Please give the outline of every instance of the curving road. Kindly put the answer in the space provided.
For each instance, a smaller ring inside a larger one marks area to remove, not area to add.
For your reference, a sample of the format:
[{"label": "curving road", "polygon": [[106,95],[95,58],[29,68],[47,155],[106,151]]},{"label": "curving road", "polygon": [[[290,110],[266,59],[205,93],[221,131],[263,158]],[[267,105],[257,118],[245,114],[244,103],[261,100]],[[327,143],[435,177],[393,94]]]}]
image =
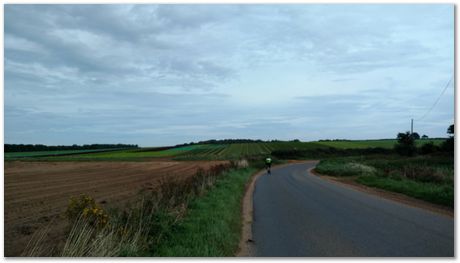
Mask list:
[{"label": "curving road", "polygon": [[272,256],[339,257],[347,256],[354,257],[423,257],[427,256],[442,257],[454,257],[454,222],[453,218],[412,207],[355,190],[320,178],[308,173],[308,169],[314,167],[313,163],[301,163],[273,169],[271,175],[264,175],[257,180],[253,197],[254,207],[254,219],[252,227],[254,246],[254,256],[274,257]]}]

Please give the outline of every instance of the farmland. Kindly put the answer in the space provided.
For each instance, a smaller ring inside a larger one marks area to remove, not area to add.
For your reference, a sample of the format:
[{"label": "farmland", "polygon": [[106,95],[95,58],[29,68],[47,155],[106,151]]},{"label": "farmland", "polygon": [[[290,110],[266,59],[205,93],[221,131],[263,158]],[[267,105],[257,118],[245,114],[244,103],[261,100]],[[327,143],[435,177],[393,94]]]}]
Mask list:
[{"label": "farmland", "polygon": [[[5,160],[15,160],[62,161],[148,161],[154,159],[197,160],[221,160],[238,159],[243,157],[267,155],[276,150],[307,150],[324,149],[331,147],[341,149],[363,149],[371,147],[378,147],[387,149],[391,149],[396,144],[396,140],[391,140],[386,140],[327,141],[311,142],[278,141],[272,142],[243,143],[223,144],[196,144],[177,147],[161,150],[146,148],[134,149],[106,150],[57,151],[5,153]],[[416,140],[417,147],[432,141],[436,145],[440,145],[444,139],[432,139],[428,140]]]},{"label": "farmland", "polygon": [[88,152],[81,153],[75,152],[64,155],[63,153],[56,153],[54,157],[51,152],[35,152],[28,155],[25,153],[9,153],[5,156],[5,160],[16,160],[20,158],[21,160],[52,161],[147,161],[155,159],[197,160],[222,160],[237,159],[248,156],[269,155],[273,150],[292,149],[309,149],[326,148],[328,147],[315,142],[264,142],[262,143],[246,143],[224,144],[200,144],[190,145],[161,150],[137,149],[119,150],[99,152],[92,153]]},{"label": "farmland", "polygon": [[[361,149],[371,147],[379,147],[388,149],[393,148],[397,141],[396,139],[385,139],[383,140],[348,140],[326,141],[319,141],[318,143],[325,146],[333,147],[343,149]],[[427,139],[425,140],[416,140],[416,145],[421,146],[424,144],[432,142],[436,145],[440,145],[445,139]]]},{"label": "farmland", "polygon": [[52,151],[44,151],[22,152],[6,152],[5,155],[5,159],[17,159],[21,158],[40,157],[64,156],[68,155],[83,154],[96,153],[114,151],[121,150],[119,149],[95,149],[91,150],[74,150]]},{"label": "farmland", "polygon": [[48,237],[51,240],[62,241],[66,223],[61,217],[66,208],[69,197],[83,193],[88,194],[106,206],[121,206],[123,202],[135,196],[141,189],[154,189],[160,181],[184,179],[192,175],[200,168],[208,169],[212,166],[223,162],[190,162],[159,161],[155,162],[5,162],[5,169],[5,255],[10,256],[20,254],[35,231],[50,224],[54,226]]},{"label": "farmland", "polygon": [[[134,197],[143,189],[156,189],[161,182],[178,180],[189,178],[200,168],[209,169],[214,165],[245,158],[261,160],[275,151],[287,151],[330,154],[331,148],[343,150],[354,149],[364,149],[370,147],[393,148],[396,140],[364,140],[360,141],[330,141],[310,142],[288,141],[234,143],[212,143],[194,144],[173,147],[95,150],[54,151],[5,153],[5,255],[19,255],[33,234],[43,227],[53,224],[52,231],[47,235],[47,240],[54,240],[62,245],[67,222],[62,218],[70,197],[84,193],[89,195],[105,207],[119,207]],[[378,172],[371,175],[350,174],[360,183],[375,187],[406,193],[415,197],[451,206],[453,201],[453,162],[450,158],[446,164],[436,166],[443,158],[432,164],[434,171],[442,175],[443,181],[439,183],[425,182],[404,177],[410,169],[414,170],[416,166],[423,166],[431,160],[429,156],[416,159],[401,159],[395,155],[366,157],[356,154],[362,157],[345,157],[322,162],[318,169],[325,173],[335,175],[342,172],[351,173],[347,169],[358,163],[360,168],[370,166]],[[437,146],[444,140],[417,140],[418,147],[432,141]],[[403,186],[414,184],[413,189],[401,190]],[[410,167],[401,166],[405,161],[410,162]],[[393,168],[389,170],[385,167],[390,164]],[[422,171],[431,171],[429,167]],[[444,196],[440,199],[442,192]]]}]

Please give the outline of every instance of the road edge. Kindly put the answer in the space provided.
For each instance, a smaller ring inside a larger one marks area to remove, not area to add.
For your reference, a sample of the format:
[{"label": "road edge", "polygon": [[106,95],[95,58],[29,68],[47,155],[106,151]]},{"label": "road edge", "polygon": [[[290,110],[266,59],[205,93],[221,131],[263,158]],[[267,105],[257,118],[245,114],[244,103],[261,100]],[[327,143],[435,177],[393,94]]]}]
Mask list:
[{"label": "road edge", "polygon": [[383,189],[366,186],[345,178],[331,176],[319,173],[320,172],[315,171],[315,167],[308,169],[308,171],[310,174],[331,182],[345,186],[353,189],[359,191],[376,196],[402,204],[413,207],[430,211],[431,212],[454,218],[455,211],[451,208],[435,204],[422,200],[411,197],[401,193],[393,192]]},{"label": "road edge", "polygon": [[240,257],[248,257],[252,255],[253,248],[252,239],[252,231],[253,209],[253,194],[255,186],[255,183],[259,177],[263,175],[265,172],[264,170],[260,170],[253,175],[252,176],[249,182],[246,186],[245,192],[244,196],[242,200],[241,214],[242,226],[240,239],[238,251],[235,256]]},{"label": "road edge", "polygon": [[[265,169],[262,169],[254,174],[251,178],[249,182],[246,186],[245,193],[242,202],[242,227],[241,234],[238,251],[235,256],[238,257],[249,257],[253,256],[254,249],[254,245],[252,235],[253,209],[253,195],[255,187],[256,181],[265,173]],[[287,166],[293,164],[301,163],[320,162],[317,160],[306,160],[302,161],[294,160],[289,160],[288,163],[277,165],[272,167],[272,169]]]}]

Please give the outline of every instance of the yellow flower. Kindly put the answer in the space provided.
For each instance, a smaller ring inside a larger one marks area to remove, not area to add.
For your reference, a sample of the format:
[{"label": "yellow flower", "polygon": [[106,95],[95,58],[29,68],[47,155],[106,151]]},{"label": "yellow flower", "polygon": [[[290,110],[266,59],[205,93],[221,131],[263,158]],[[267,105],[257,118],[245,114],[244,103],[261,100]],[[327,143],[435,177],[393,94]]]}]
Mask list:
[{"label": "yellow flower", "polygon": [[84,216],[87,216],[89,211],[89,209],[88,208],[84,208],[83,213]]}]

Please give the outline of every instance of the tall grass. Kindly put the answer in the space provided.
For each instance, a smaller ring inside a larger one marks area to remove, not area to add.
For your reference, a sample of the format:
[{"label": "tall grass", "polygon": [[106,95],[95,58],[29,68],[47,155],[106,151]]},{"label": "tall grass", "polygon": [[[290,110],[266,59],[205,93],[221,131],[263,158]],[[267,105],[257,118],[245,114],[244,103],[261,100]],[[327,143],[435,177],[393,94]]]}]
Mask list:
[{"label": "tall grass", "polygon": [[454,165],[453,156],[421,156],[415,157],[387,156],[382,155],[378,156],[366,156],[337,158],[322,160],[315,169],[318,173],[336,176],[356,176],[355,181],[368,186],[380,188],[387,190],[402,193],[420,199],[434,203],[453,207],[454,203]]},{"label": "tall grass", "polygon": [[148,248],[146,244],[148,241],[148,235],[151,229],[151,222],[155,214],[155,206],[147,205],[143,198],[134,208],[130,209],[128,214],[120,214],[115,217],[112,222],[101,229],[96,228],[90,224],[87,219],[81,216],[73,224],[63,249],[60,256],[67,257],[101,257],[126,256],[132,256],[137,255]]},{"label": "tall grass", "polygon": [[32,257],[49,256],[50,254],[46,247],[44,240],[50,231],[54,220],[51,220],[45,227],[40,229],[33,234],[27,245],[24,250],[21,254],[21,257]]},{"label": "tall grass", "polygon": [[[186,214],[191,201],[204,195],[215,185],[217,181],[224,180],[227,175],[226,171],[241,166],[241,162],[224,165],[217,165],[208,170],[198,170],[194,176],[181,180],[162,182],[159,188],[154,191],[145,190],[139,193],[138,199],[128,204],[124,209],[114,208],[109,212],[108,223],[103,225],[97,224],[82,212],[77,218],[70,218],[71,226],[66,239],[65,245],[53,256],[74,257],[101,257],[124,256],[145,256],[155,250],[165,240],[169,240],[171,234]],[[30,246],[24,251],[23,256],[43,256],[43,239],[37,238]],[[71,206],[74,208],[82,206]]]},{"label": "tall grass", "polygon": [[238,248],[241,230],[241,201],[244,194],[245,185],[251,174],[255,172],[255,168],[246,168],[228,172],[225,177],[218,181],[213,189],[212,189],[203,196],[192,201],[189,206],[189,211],[186,217],[171,231],[169,236],[156,246],[152,248],[151,253],[155,256],[184,257],[211,257],[233,256]]}]

